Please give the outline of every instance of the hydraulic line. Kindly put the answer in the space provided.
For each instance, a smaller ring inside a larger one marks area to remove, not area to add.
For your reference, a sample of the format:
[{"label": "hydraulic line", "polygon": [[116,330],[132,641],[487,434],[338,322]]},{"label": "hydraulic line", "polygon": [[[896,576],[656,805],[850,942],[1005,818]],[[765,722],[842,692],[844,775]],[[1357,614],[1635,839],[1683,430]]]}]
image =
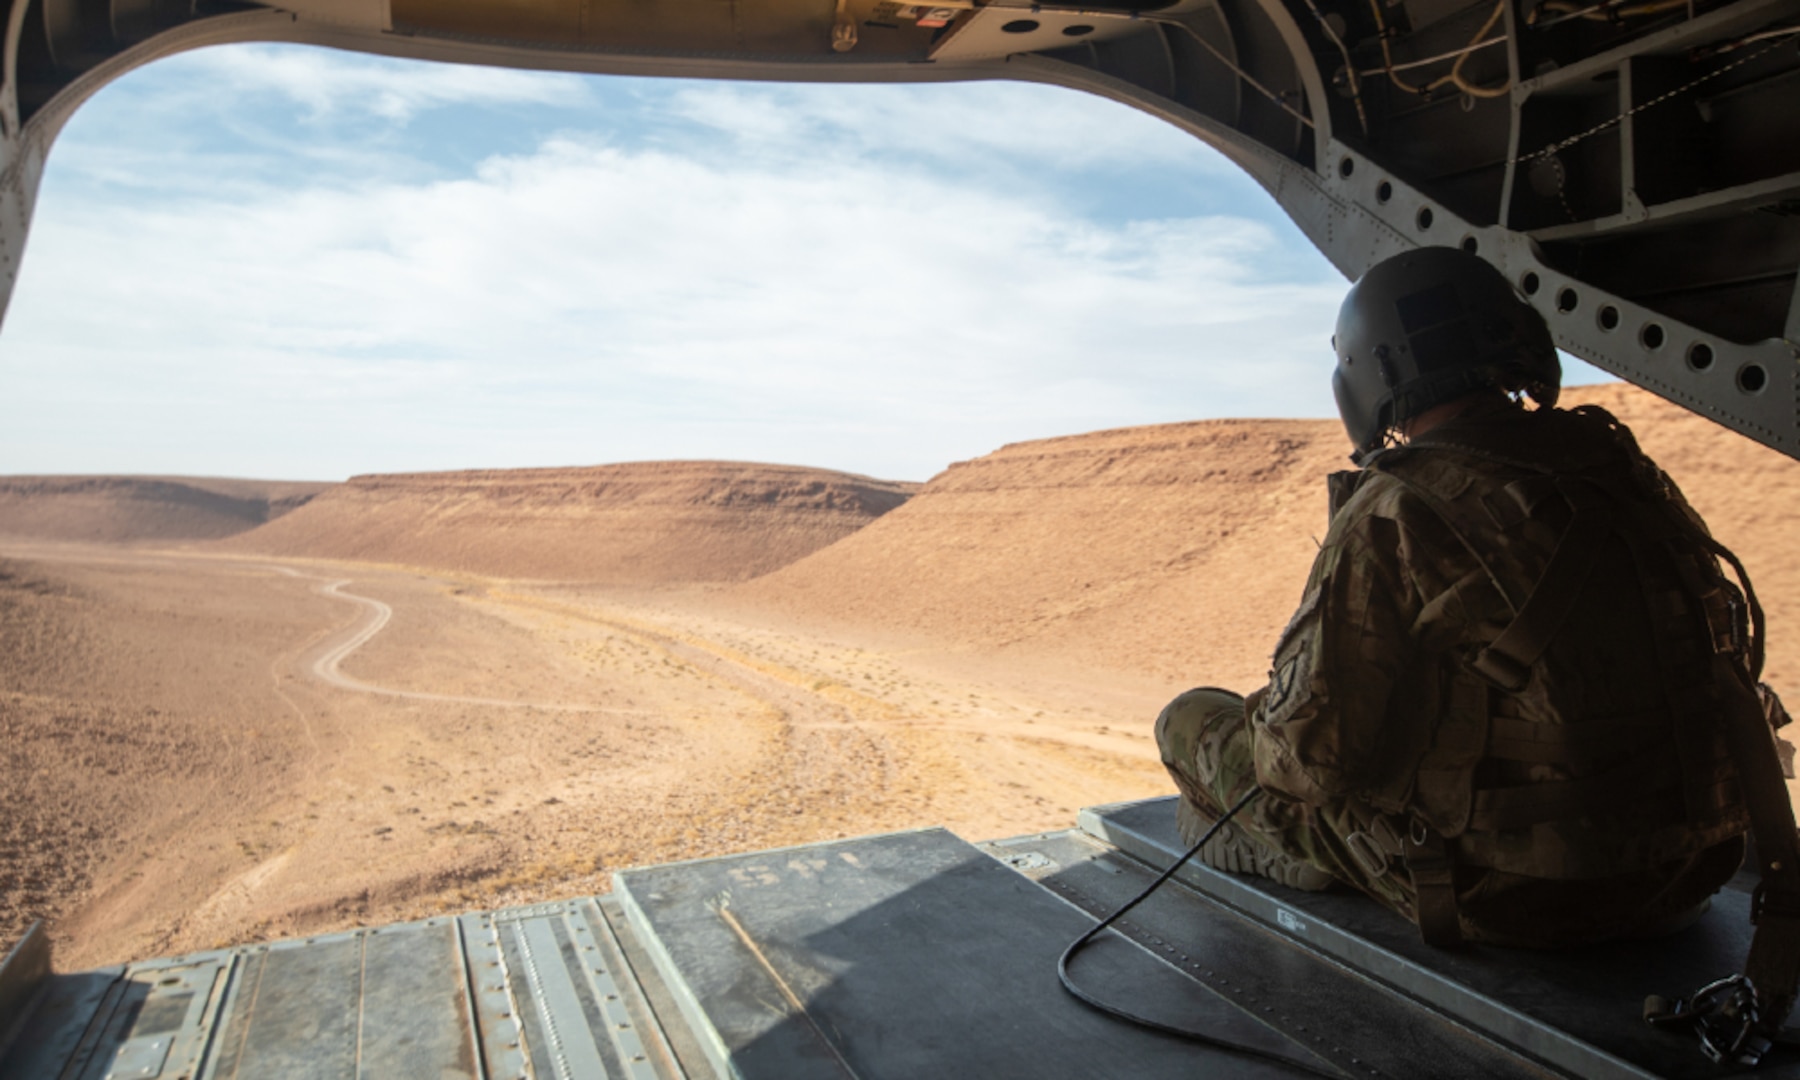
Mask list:
[{"label": "hydraulic line", "polygon": [[1425,94],[1428,88],[1414,87],[1398,77],[1391,53],[1390,34],[1382,9],[1382,0],[1369,0],[1377,31],[1377,37],[1381,48],[1385,71],[1394,85],[1404,91],[1415,94]]},{"label": "hydraulic line", "polygon": [[[1490,44],[1505,41],[1506,36],[1484,41],[1505,10],[1506,0],[1497,2],[1486,20],[1464,48],[1424,61],[1416,61],[1403,66],[1394,63],[1390,42],[1391,33],[1382,10],[1383,0],[1369,0],[1376,26],[1384,63],[1382,68],[1394,85],[1404,91],[1422,96],[1427,95],[1444,85],[1452,85],[1464,93],[1477,98],[1498,98],[1509,94],[1512,84],[1510,77],[1501,86],[1485,87],[1471,82],[1462,73],[1462,66],[1473,52]],[[1400,78],[1397,71],[1455,57],[1451,72],[1422,85],[1414,85]]]},{"label": "hydraulic line", "polygon": [[1800,35],[1800,24],[1766,29],[1719,45],[1695,49],[1689,53],[1690,60],[1702,59],[1729,53],[1758,42]]},{"label": "hydraulic line", "polygon": [[[1464,52],[1454,63],[1448,77],[1457,88],[1470,96],[1480,98],[1497,98],[1505,96],[1510,92],[1512,83],[1510,75],[1505,83],[1497,87],[1482,87],[1469,82],[1462,74],[1462,67],[1471,53]],[[1495,25],[1505,11],[1507,0],[1499,0],[1487,19],[1471,40],[1471,44],[1481,41]]]},{"label": "hydraulic line", "polygon": [[1352,99],[1362,134],[1366,136],[1369,131],[1367,117],[1360,92],[1360,74],[1353,63],[1348,49],[1340,36],[1327,21],[1314,0],[1304,0],[1307,6],[1324,33],[1337,48],[1343,60],[1346,84]]},{"label": "hydraulic line", "polygon": [[[1526,15],[1526,24],[1536,29],[1546,29],[1564,22],[1579,19],[1608,22],[1660,14],[1687,9],[1689,0],[1650,0],[1640,3],[1622,4],[1620,0],[1607,0],[1583,7],[1568,0],[1545,0]],[[1558,17],[1539,23],[1539,19],[1544,12],[1556,13]]]},{"label": "hydraulic line", "polygon": [[[1404,71],[1432,65],[1499,44],[1503,44],[1510,39],[1506,35],[1494,38],[1433,56],[1392,65],[1391,71]],[[1374,68],[1361,73],[1363,77],[1375,77],[1386,73],[1391,69],[1385,68]]]},{"label": "hydraulic line", "polygon": [[1313,120],[1287,103],[1285,99],[1256,80],[1226,56],[1194,28],[1181,20],[1171,17],[1144,14],[1137,17],[1150,22],[1178,27],[1210,53],[1242,80],[1285,111],[1292,115],[1308,128],[1315,127]]}]

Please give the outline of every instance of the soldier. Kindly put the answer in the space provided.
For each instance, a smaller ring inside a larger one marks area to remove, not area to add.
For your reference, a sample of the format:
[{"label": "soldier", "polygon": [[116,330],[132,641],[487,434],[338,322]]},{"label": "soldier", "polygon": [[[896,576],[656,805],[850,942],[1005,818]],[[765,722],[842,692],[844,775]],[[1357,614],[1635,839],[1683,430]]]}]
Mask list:
[{"label": "soldier", "polygon": [[1188,691],[1165,708],[1155,727],[1164,761],[1181,791],[1180,826],[1189,843],[1257,784],[1265,791],[1199,853],[1215,869],[1261,874],[1302,890],[1350,884],[1415,922],[1434,945],[1473,941],[1539,948],[1672,931],[1696,919],[1744,858],[1748,813],[1721,716],[1728,709],[1780,710],[1772,695],[1760,699],[1761,629],[1753,598],[1722,572],[1721,558],[1743,573],[1621,423],[1600,408],[1555,409],[1562,371],[1546,323],[1489,263],[1455,249],[1427,248],[1400,255],[1373,267],[1347,294],[1336,326],[1334,391],[1361,470],[1332,477],[1332,521],[1297,610],[1277,642],[1269,683],[1246,699],[1217,688]]}]

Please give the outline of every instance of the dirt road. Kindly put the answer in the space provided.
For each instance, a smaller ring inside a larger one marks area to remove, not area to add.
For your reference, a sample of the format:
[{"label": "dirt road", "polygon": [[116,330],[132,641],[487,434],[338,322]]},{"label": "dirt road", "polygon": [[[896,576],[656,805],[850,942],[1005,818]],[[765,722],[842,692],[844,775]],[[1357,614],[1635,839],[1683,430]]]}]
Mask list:
[{"label": "dirt road", "polygon": [[586,704],[462,696],[401,689],[378,685],[345,675],[341,669],[342,663],[381,632],[392,618],[393,608],[380,600],[343,591],[343,587],[352,583],[349,579],[329,581],[289,567],[276,565],[270,568],[275,572],[294,577],[325,582],[316,588],[321,595],[349,602],[364,610],[363,619],[324,641],[307,671],[321,682],[343,690],[414,700],[566,712],[601,712],[625,715],[644,715],[646,711]]},{"label": "dirt road", "polygon": [[0,677],[6,777],[0,809],[0,945],[36,916],[51,917],[61,967],[79,967],[220,944],[602,890],[613,868],[934,823],[976,838],[1067,826],[1079,805],[1164,791],[1148,727],[1167,690],[1140,677],[1081,672],[913,641],[877,640],[720,607],[714,591],[669,589],[633,592],[488,580],[357,565],[32,544],[0,551],[0,647],[11,658]]}]

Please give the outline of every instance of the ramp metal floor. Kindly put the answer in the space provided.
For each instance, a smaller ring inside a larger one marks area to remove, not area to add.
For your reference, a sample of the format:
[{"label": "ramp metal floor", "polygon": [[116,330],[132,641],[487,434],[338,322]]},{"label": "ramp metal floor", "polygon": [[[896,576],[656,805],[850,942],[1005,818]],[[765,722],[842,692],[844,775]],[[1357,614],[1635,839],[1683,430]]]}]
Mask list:
[{"label": "ramp metal floor", "polygon": [[[1048,1079],[1114,1076],[1125,1061],[1137,1077],[1186,1077],[1193,1073],[1197,1049],[1187,1042],[1117,1022],[1086,1008],[1063,992],[1054,975],[1057,956],[1093,920],[1040,886],[946,831],[931,830],[854,840],[756,856],[622,872],[614,886],[634,925],[643,926],[664,979],[681,985],[684,1014],[702,1037],[715,1068],[749,1080],[791,1080],[941,1076],[1028,1076]],[[1309,1052],[1258,1017],[1125,939],[1111,936],[1083,958],[1082,976],[1101,994],[1130,993],[1166,1019],[1189,1018],[1226,1036],[1299,1058]],[[1290,1069],[1245,1060],[1238,1076],[1286,1076]]]},{"label": "ramp metal floor", "polygon": [[[1640,1020],[1644,996],[1653,992],[1676,998],[1741,968],[1751,937],[1748,893],[1735,887],[1722,890],[1698,925],[1654,942],[1635,941],[1556,951],[1527,951],[1475,946],[1449,952],[1424,945],[1414,925],[1353,892],[1305,893],[1189,864],[1178,873],[1179,879],[1267,927],[1578,1077],[1715,1077],[1722,1069]],[[1160,869],[1184,851],[1175,831],[1172,798],[1082,810],[1080,830]],[[1800,1075],[1800,1060],[1784,1048],[1758,1074]]]},{"label": "ramp metal floor", "polygon": [[[1175,850],[1172,810],[1167,799],[1084,810],[1078,829],[973,845],[935,828],[619,872],[613,894],[57,974],[42,934],[29,934],[0,968],[0,1080],[615,1080],[983,1078],[1280,1077],[1294,1071],[1147,1031],[1085,1009],[1059,988],[1054,965],[1068,943],[1149,881]],[[1421,946],[1412,927],[1353,894],[1304,894],[1192,866],[1076,959],[1073,977],[1093,994],[1141,1014],[1310,1062],[1348,1077],[1713,1077],[1731,1073],[1704,1061],[1691,1039],[1653,1031],[1636,1019],[1644,992],[1684,993],[1742,962],[1744,897],[1727,894],[1701,925],[1663,943],[1543,955],[1494,950],[1444,954]],[[1800,1058],[1775,1056],[1758,1073],[1800,1077]]]}]

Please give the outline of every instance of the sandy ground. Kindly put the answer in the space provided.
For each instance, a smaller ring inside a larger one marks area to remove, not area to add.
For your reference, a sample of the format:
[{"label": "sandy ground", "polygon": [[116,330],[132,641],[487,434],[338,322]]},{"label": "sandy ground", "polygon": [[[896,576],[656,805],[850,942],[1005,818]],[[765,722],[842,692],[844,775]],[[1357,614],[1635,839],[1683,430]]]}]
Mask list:
[{"label": "sandy ground", "polygon": [[17,543],[0,550],[0,647],[9,656],[0,710],[5,786],[0,791],[0,938],[10,942],[33,917],[49,918],[62,969],[606,889],[612,868],[938,823],[974,839],[1069,826],[1077,806],[1158,793],[1166,787],[1148,726],[1169,688],[1147,678],[988,658],[920,641],[830,636],[778,617],[720,613],[712,591],[540,586],[346,564]]}]

